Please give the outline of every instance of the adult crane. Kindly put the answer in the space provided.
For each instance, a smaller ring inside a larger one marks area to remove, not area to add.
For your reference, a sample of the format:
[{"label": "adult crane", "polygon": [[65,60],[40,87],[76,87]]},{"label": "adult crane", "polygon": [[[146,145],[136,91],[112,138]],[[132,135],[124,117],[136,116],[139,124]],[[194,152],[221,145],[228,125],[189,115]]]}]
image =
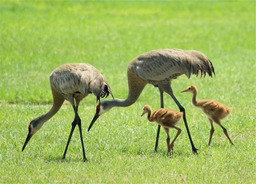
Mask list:
[{"label": "adult crane", "polygon": [[82,147],[83,155],[83,160],[86,161],[87,159],[85,153],[82,133],[81,120],[78,113],[78,107],[81,100],[89,94],[92,93],[96,96],[97,101],[100,101],[100,98],[107,97],[110,93],[113,97],[110,87],[107,82],[104,78],[102,74],[93,66],[89,64],[83,63],[72,63],[70,64],[64,64],[58,67],[51,73],[50,78],[50,83],[52,92],[53,100],[53,104],[50,110],[46,113],[34,119],[29,123],[28,130],[28,134],[23,146],[22,151],[24,150],[27,144],[31,138],[42,126],[42,125],[56,114],[62,105],[65,99],[70,102],[73,108],[75,115],[72,125],[69,137],[67,142],[63,156],[63,160],[65,158],[68,147],[74,130],[77,124],[78,125]]},{"label": "adult crane", "polygon": [[[193,74],[197,75],[201,73],[201,76],[205,76],[208,72],[209,77],[214,74],[214,68],[211,62],[203,53],[193,50],[169,49],[165,49],[153,50],[142,54],[133,59],[129,64],[127,69],[128,85],[129,90],[128,95],[126,99],[113,99],[105,100],[99,103],[96,107],[96,112],[89,126],[88,131],[89,131],[99,116],[111,109],[113,107],[126,107],[132,105],[137,100],[140,95],[146,84],[151,84],[159,88],[160,94],[161,108],[165,107],[164,106],[163,91],[170,95],[179,108],[182,113],[183,111],[183,118],[190,142],[194,153],[197,153],[197,150],[192,140],[186,118],[185,109],[180,103],[175,96],[171,87],[171,80],[175,79],[179,76],[185,74],[189,79],[192,73]],[[155,151],[157,151],[159,135],[160,131],[160,125],[158,125],[155,147]]]}]

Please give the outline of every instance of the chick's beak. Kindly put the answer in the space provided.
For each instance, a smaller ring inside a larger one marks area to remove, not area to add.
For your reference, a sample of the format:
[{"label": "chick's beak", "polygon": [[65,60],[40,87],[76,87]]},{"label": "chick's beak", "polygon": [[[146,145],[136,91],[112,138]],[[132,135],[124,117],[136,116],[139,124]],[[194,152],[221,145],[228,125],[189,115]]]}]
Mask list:
[{"label": "chick's beak", "polygon": [[141,117],[145,114],[145,111],[143,111],[143,114],[142,112]]},{"label": "chick's beak", "polygon": [[186,92],[188,92],[188,89],[185,89],[181,91],[181,93]]}]

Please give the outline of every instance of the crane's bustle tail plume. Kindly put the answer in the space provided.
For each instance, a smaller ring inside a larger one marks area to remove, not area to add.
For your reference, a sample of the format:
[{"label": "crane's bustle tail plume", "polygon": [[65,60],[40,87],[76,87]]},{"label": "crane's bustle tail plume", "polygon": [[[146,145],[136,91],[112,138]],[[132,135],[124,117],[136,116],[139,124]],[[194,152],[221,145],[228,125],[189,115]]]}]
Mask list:
[{"label": "crane's bustle tail plume", "polygon": [[110,86],[105,82],[104,83],[104,87],[103,88],[97,96],[97,102],[100,101],[100,98],[105,98],[109,96],[109,93],[111,95],[114,100],[114,97],[111,90]]},{"label": "crane's bustle tail plume", "polygon": [[[114,100],[114,97],[112,91],[110,87],[106,82],[104,86],[104,91],[106,95],[106,97],[110,94]],[[104,97],[105,97],[105,96],[104,95]]]},{"label": "crane's bustle tail plume", "polygon": [[192,50],[187,50],[189,51],[185,51],[189,54],[189,56],[186,60],[186,66],[187,70],[186,74],[189,78],[191,74],[191,73],[196,75],[197,77],[199,73],[201,73],[201,77],[205,77],[207,73],[210,77],[212,77],[214,73],[215,76],[215,71],[212,63],[205,55],[200,52]]}]

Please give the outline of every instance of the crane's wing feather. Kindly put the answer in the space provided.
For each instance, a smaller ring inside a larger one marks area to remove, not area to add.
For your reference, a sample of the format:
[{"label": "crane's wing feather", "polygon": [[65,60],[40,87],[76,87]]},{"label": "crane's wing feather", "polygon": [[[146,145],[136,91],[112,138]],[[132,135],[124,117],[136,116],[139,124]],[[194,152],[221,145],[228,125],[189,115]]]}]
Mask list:
[{"label": "crane's wing feather", "polygon": [[71,63],[69,64],[65,64],[60,66],[54,70],[50,76],[51,85],[59,92],[65,96],[66,98],[71,96],[73,98],[74,94],[81,94],[84,96],[88,95],[89,93],[93,93],[96,97],[98,102],[100,98],[107,97],[110,93],[113,96],[111,89],[107,82],[104,78],[100,71],[98,70],[93,66],[89,64],[85,63]]},{"label": "crane's wing feather", "polygon": [[200,52],[192,50],[168,49],[163,49],[159,50],[155,50],[142,54],[135,58],[134,63],[136,63],[136,73],[142,78],[146,80],[163,80],[172,78],[172,79],[184,74],[189,78],[191,74],[198,75],[200,72],[203,77],[208,73],[211,77],[214,72],[213,66],[210,60]]}]

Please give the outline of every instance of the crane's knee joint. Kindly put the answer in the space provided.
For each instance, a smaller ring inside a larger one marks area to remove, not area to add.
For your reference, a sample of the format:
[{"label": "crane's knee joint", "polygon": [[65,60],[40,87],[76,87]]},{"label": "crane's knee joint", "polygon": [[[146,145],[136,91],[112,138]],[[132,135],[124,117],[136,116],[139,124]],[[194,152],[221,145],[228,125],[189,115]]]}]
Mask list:
[{"label": "crane's knee joint", "polygon": [[180,108],[179,106],[180,112],[185,112],[185,108],[181,106]]}]

